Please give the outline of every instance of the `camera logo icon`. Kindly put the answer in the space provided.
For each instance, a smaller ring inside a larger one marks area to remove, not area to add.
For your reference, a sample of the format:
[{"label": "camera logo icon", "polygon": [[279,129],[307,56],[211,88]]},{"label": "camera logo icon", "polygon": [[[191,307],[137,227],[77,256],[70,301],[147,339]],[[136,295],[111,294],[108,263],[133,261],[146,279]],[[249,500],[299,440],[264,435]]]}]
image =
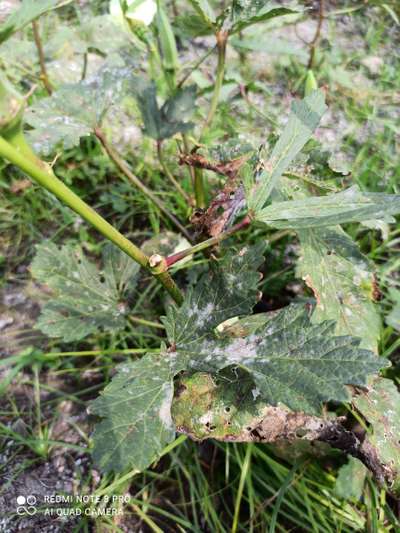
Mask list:
[{"label": "camera logo icon", "polygon": [[17,514],[20,515],[27,514],[31,516],[35,515],[37,511],[35,507],[37,500],[37,498],[33,495],[24,496],[20,494],[17,498]]}]

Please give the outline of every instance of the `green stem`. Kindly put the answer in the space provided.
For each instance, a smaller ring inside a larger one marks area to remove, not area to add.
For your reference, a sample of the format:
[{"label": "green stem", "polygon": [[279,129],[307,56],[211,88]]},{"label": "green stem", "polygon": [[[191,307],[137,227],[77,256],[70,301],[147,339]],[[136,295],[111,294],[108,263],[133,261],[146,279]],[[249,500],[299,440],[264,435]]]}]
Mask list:
[{"label": "green stem", "polygon": [[[215,115],[217,108],[224,77],[226,53],[226,47],[228,36],[228,32],[224,30],[219,30],[216,35],[218,54],[218,59],[216,76],[213,93],[208,113],[200,135],[200,142],[211,125]],[[196,168],[194,171],[194,185],[197,208],[204,208],[206,205],[206,200],[204,184],[204,179],[202,170]]]},{"label": "green stem", "polygon": [[318,16],[318,20],[315,34],[312,41],[309,43],[309,47],[310,51],[309,54],[309,58],[307,68],[308,70],[312,70],[314,68],[315,56],[315,52],[319,42],[324,18],[324,0],[319,0]]},{"label": "green stem", "polygon": [[204,182],[203,171],[199,168],[194,168],[194,187],[196,203],[197,208],[202,209],[206,207],[206,200]]},{"label": "green stem", "polygon": [[183,250],[165,258],[165,262],[167,267],[168,268],[179,261],[197,252],[202,251],[205,249],[218,244],[235,233],[247,227],[251,222],[250,216],[245,216],[242,221],[235,225],[230,228],[224,232],[217,236],[204,241],[187,249]]},{"label": "green stem", "polygon": [[[34,180],[50,192],[84,219],[135,261],[151,272],[148,257],[136,246],[88,205],[52,173],[35,163],[1,137],[0,138],[0,156],[17,166]],[[181,292],[167,272],[162,276],[155,276],[179,305],[183,300]]]},{"label": "green stem", "polygon": [[201,140],[207,130],[211,125],[215,114],[217,109],[218,103],[223,82],[225,68],[226,50],[226,46],[228,38],[228,32],[224,30],[219,30],[216,35],[217,44],[218,52],[218,59],[216,77],[214,86],[214,90],[211,101],[209,111],[200,136]]},{"label": "green stem", "polygon": [[[189,172],[191,177],[195,195],[195,204],[197,208],[202,209],[206,207],[206,197],[202,169],[196,168],[189,166]],[[190,155],[190,147],[189,140],[187,134],[182,134],[185,155]]]},{"label": "green stem", "polygon": [[162,147],[162,141],[157,141],[157,152],[158,158],[165,175],[166,175],[176,189],[179,193],[191,206],[192,200],[187,193],[183,189],[179,183],[174,177],[166,164],[163,154]]},{"label": "green stem", "polygon": [[[182,137],[184,150],[185,155],[190,153],[190,145],[189,141],[188,136],[186,133],[182,133]],[[193,167],[189,167],[189,172],[191,179],[194,192],[195,190],[195,176],[194,169]],[[196,206],[198,206],[197,200],[198,200],[197,196],[195,193]]]},{"label": "green stem", "polygon": [[154,194],[141,182],[137,176],[132,173],[127,164],[113,148],[108,142],[103,132],[97,127],[94,132],[104,148],[107,154],[121,172],[146,196],[160,209],[190,242],[192,242],[192,238],[189,233],[176,218]]},{"label": "green stem", "polygon": [[3,138],[11,145],[22,155],[29,160],[34,164],[40,167],[49,174],[53,174],[50,166],[39,159],[33,151],[30,145],[26,141],[25,137],[22,130],[22,125],[19,125],[14,131],[4,134]]},{"label": "green stem", "polygon": [[81,81],[84,81],[86,77],[87,72],[88,60],[88,54],[87,52],[83,54],[83,61],[81,77]]},{"label": "green stem", "polygon": [[53,87],[49,80],[45,62],[45,58],[41,39],[39,30],[38,21],[34,20],[32,23],[33,33],[35,43],[38,53],[40,69],[41,71],[40,78],[48,94],[51,95],[53,91]]}]

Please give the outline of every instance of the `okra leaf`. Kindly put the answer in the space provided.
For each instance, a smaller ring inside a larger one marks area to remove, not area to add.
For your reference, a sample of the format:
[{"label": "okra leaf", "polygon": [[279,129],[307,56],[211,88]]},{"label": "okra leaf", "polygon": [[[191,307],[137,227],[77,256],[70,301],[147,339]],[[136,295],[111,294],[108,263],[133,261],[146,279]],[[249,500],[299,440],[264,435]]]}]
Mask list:
[{"label": "okra leaf", "polygon": [[[70,50],[76,54],[84,54],[93,52],[94,50],[105,56],[117,51],[126,46],[129,41],[129,34],[121,29],[110,15],[100,15],[84,19],[79,26],[71,26],[67,24],[59,24],[57,27],[57,32],[49,36],[45,48],[46,57],[54,58],[58,56],[66,49]],[[104,35],[109,36],[104,40]],[[81,75],[78,71],[77,77]],[[52,79],[54,75],[52,72]]]},{"label": "okra leaf", "polygon": [[49,97],[40,100],[27,110],[25,116],[26,122],[34,128],[28,134],[30,141],[37,151],[47,154],[51,152],[57,144],[61,143],[65,149],[78,145],[81,137],[89,135],[100,125],[105,116],[113,106],[117,104],[128,91],[129,83],[132,79],[132,69],[128,67],[104,67],[94,76],[80,83],[65,85],[61,87]]},{"label": "okra leaf", "polygon": [[[370,351],[359,348],[359,339],[349,336],[334,337],[334,321],[313,325],[304,306],[292,305],[278,312],[263,314],[260,320],[248,317],[234,322],[238,327],[218,327],[230,318],[250,312],[257,298],[258,267],[262,259],[260,245],[229,253],[201,277],[180,307],[170,306],[164,321],[170,348],[161,347],[161,354],[148,354],[143,359],[122,367],[99,399],[94,402],[92,411],[105,419],[97,425],[94,435],[94,456],[100,467],[106,471],[132,468],[143,469],[151,463],[173,437],[176,428],[189,427],[189,432],[198,438],[209,437],[210,424],[215,438],[223,438],[228,435],[240,438],[240,431],[262,418],[265,407],[279,405],[284,408],[317,415],[324,401],[349,401],[348,384],[364,386],[368,376],[388,364]],[[226,401],[233,403],[230,416],[224,408]],[[238,387],[232,386],[236,375]],[[213,408],[205,410],[205,403]],[[198,404],[192,396],[198,397]]]},{"label": "okra leaf", "polygon": [[275,202],[256,213],[255,219],[265,224],[278,228],[291,228],[296,229],[326,226],[373,219],[385,218],[389,215],[400,213],[400,195],[379,193],[364,193],[354,186],[344,191],[326,196],[305,198],[300,200],[281,202]]},{"label": "okra leaf", "polygon": [[263,261],[262,251],[264,247],[262,243],[251,247],[246,246],[240,250],[234,250],[227,254],[218,266],[210,269],[210,271],[202,276],[193,289],[189,291],[183,304],[179,307],[172,305],[168,307],[166,316],[163,320],[166,328],[168,339],[171,345],[176,347],[183,346],[197,345],[199,340],[209,334],[213,329],[229,318],[250,313],[257,300],[259,275],[257,269]]},{"label": "okra leaf", "polygon": [[37,252],[31,266],[31,272],[36,279],[50,288],[53,294],[51,299],[45,304],[37,323],[37,328],[50,337],[58,337],[67,342],[79,340],[100,330],[111,332],[123,329],[129,308],[127,301],[130,294],[135,290],[139,266],[111,244],[105,248],[103,254],[103,266],[101,270],[84,256],[81,249],[68,245],[58,248],[54,243],[46,242],[37,246]]},{"label": "okra leaf", "polygon": [[[179,90],[170,98],[166,100],[161,109],[163,121],[167,123],[165,126],[169,136],[172,134],[168,130],[173,127],[176,128],[182,123],[185,129],[189,129],[193,127],[193,124],[187,122],[193,114],[195,107],[196,94],[197,90],[195,85],[192,85]],[[182,130],[176,129],[177,132]]]},{"label": "okra leaf", "polygon": [[260,0],[232,0],[232,6],[228,13],[227,19],[229,22],[229,33],[232,34],[237,33],[254,24],[268,20],[280,16],[299,13],[298,9],[293,9],[289,7],[290,4],[286,7],[270,1]]},{"label": "okra leaf", "polygon": [[93,436],[94,446],[93,455],[95,463],[104,471],[122,471],[129,468],[144,469],[155,459],[166,445],[174,439],[175,427],[171,415],[171,406],[173,395],[173,376],[181,369],[177,362],[170,361],[167,354],[148,354],[137,361],[120,366],[116,375],[95,401],[91,403],[89,410],[104,419],[96,426]]},{"label": "okra leaf", "polygon": [[[73,29],[76,32],[75,39],[81,41],[81,49],[82,53],[87,53],[94,48],[104,54],[108,54],[126,46],[130,39],[129,33],[116,24],[111,15],[100,15],[86,19],[77,27]],[[107,34],[107,40],[103,37]],[[71,46],[75,46],[74,42]]]},{"label": "okra leaf", "polygon": [[388,379],[377,378],[367,392],[363,392],[353,398],[353,402],[357,410],[360,412],[370,425],[367,432],[368,442],[374,447],[378,460],[385,468],[389,474],[387,477],[392,481],[392,489],[396,492],[400,491],[400,394],[394,382]]},{"label": "okra leaf", "polygon": [[67,4],[73,0],[23,0],[20,6],[10,14],[3,24],[0,25],[0,43],[3,42],[16,32],[21,30],[28,24],[47,12]]},{"label": "okra leaf", "polygon": [[156,140],[162,140],[171,137],[179,132],[183,133],[193,128],[193,123],[188,121],[195,109],[196,90],[196,86],[189,86],[179,90],[170,98],[165,101],[161,108],[159,107],[156,96],[156,88],[154,84],[138,80],[135,88],[135,92],[144,125],[144,133]]},{"label": "okra leaf", "polygon": [[149,83],[141,79],[139,79],[135,90],[135,94],[141,114],[144,126],[144,133],[154,139],[159,139],[159,133],[162,127],[160,110],[157,101],[157,95],[155,83]]},{"label": "okra leaf", "polygon": [[353,335],[361,339],[361,346],[376,352],[380,329],[380,320],[378,312],[373,302],[375,282],[373,270],[367,258],[361,254],[356,243],[339,227],[330,228],[314,228],[304,229],[298,232],[300,243],[298,270],[299,274],[314,293],[316,300],[316,308],[311,319],[315,323],[330,320],[336,321],[335,334],[340,335]]},{"label": "okra leaf", "polygon": [[311,414],[319,414],[324,401],[349,401],[349,394],[345,386],[350,385],[365,386],[369,375],[375,374],[383,367],[388,366],[387,360],[378,358],[374,353],[359,347],[360,340],[350,336],[334,336],[335,323],[331,321],[313,325],[304,306],[290,305],[271,317],[261,328],[247,337],[233,339],[225,338],[221,339],[211,335],[206,338],[199,338],[196,342],[180,343],[175,346],[178,359],[185,359],[189,369],[202,372],[215,373],[230,366],[237,366],[249,373],[260,393],[260,399],[271,405],[283,404],[290,409]]},{"label": "okra leaf", "polygon": [[171,409],[172,417],[177,428],[182,428],[193,437],[200,440],[206,438],[224,439],[228,440],[241,439],[241,435],[248,436],[248,428],[256,425],[268,408],[262,399],[251,377],[246,371],[231,367],[224,372],[214,375],[202,372],[198,372],[191,375],[182,375],[177,379],[176,390],[178,391],[173,400]]},{"label": "okra leaf", "polygon": [[269,161],[266,162],[265,168],[259,177],[248,195],[248,208],[257,214],[264,206],[282,174],[287,170],[289,166],[299,153],[306,143],[311,137],[326,109],[324,94],[321,90],[317,90],[302,100],[293,103],[289,119],[279,139],[274,147]]}]

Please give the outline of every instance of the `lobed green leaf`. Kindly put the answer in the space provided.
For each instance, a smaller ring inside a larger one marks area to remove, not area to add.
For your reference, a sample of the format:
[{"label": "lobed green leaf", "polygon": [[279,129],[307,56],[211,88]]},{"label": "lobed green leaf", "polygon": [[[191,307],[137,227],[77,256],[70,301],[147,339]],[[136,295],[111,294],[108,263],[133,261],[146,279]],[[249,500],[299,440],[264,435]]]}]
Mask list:
[{"label": "lobed green leaf", "polygon": [[312,93],[301,101],[293,103],[289,119],[279,139],[275,145],[270,158],[255,185],[248,195],[248,206],[257,216],[264,206],[273,190],[276,186],[281,175],[285,172],[312,135],[326,109],[324,94],[320,89]]},{"label": "lobed green leaf", "polygon": [[349,401],[349,394],[345,385],[365,385],[368,376],[375,373],[388,364],[387,360],[379,359],[373,352],[359,348],[360,340],[349,336],[333,337],[335,324],[331,321],[313,325],[304,307],[299,305],[290,305],[271,317],[267,323],[254,333],[247,337],[234,339],[220,339],[210,336],[188,344],[180,344],[176,349],[178,357],[186,359],[189,368],[195,371],[214,373],[233,365],[246,370],[253,378],[262,399],[271,406],[280,403],[293,410],[314,414],[319,412],[324,401]]},{"label": "lobed green leaf", "polygon": [[363,392],[353,398],[353,402],[356,408],[368,422],[370,426],[368,433],[368,440],[375,449],[379,461],[391,474],[387,476],[392,479],[392,487],[395,492],[400,492],[400,394],[394,382],[388,379],[377,378],[367,392]]},{"label": "lobed green leaf", "polygon": [[257,212],[255,218],[258,221],[276,228],[291,228],[296,229],[335,225],[366,220],[383,218],[400,213],[400,195],[379,193],[364,193],[356,187],[352,187],[344,191],[326,196],[305,198],[305,199],[273,203],[267,207]]},{"label": "lobed green leaf", "polygon": [[16,32],[21,30],[28,24],[47,12],[48,12],[71,2],[73,0],[23,0],[20,6],[10,14],[4,23],[0,25],[0,43],[4,42]]},{"label": "lobed green leaf", "polygon": [[44,306],[37,322],[37,328],[50,337],[59,337],[68,342],[81,339],[102,329],[106,331],[114,331],[124,328],[128,308],[127,297],[135,289],[139,266],[123,253],[111,245],[106,246],[103,255],[103,271],[99,269],[84,256],[81,249],[68,245],[58,248],[54,243],[46,242],[37,246],[37,253],[31,265],[31,272],[38,281],[47,285],[53,292],[53,297]]},{"label": "lobed green leaf", "polygon": [[178,90],[171,98],[167,99],[161,108],[158,106],[156,95],[156,87],[154,83],[149,83],[144,80],[137,80],[135,88],[135,93],[141,113],[144,125],[144,132],[149,136],[159,141],[171,137],[179,132],[183,133],[193,128],[193,123],[188,121],[195,109],[196,91],[196,86],[189,86]]},{"label": "lobed green leaf", "polygon": [[229,27],[229,32],[232,34],[240,32],[251,25],[284,15],[295,14],[300,12],[296,6],[297,9],[293,9],[293,3],[287,3],[287,6],[278,4],[269,0],[233,0],[231,8],[228,13]]},{"label": "lobed green leaf", "polygon": [[373,301],[375,279],[371,264],[360,252],[355,242],[339,227],[330,228],[314,228],[304,229],[298,232],[300,243],[300,256],[298,266],[298,273],[313,291],[316,299],[316,308],[311,319],[315,323],[333,319],[336,323],[335,332],[338,335],[353,335],[361,339],[361,346],[376,352],[380,329],[380,318]]},{"label": "lobed green leaf", "polygon": [[257,300],[257,288],[259,277],[257,270],[263,260],[262,251],[265,245],[261,243],[252,247],[246,246],[239,251],[233,250],[228,253],[217,267],[213,266],[208,273],[204,274],[193,289],[189,291],[183,304],[179,307],[172,305],[168,308],[166,317],[163,319],[170,344],[177,347],[195,344],[221,323],[232,317],[250,313]]},{"label": "lobed green leaf", "polygon": [[162,354],[148,354],[139,360],[119,367],[117,374],[101,394],[90,406],[89,411],[102,417],[103,421],[98,424],[93,435],[94,446],[93,457],[97,465],[104,471],[122,471],[128,468],[142,470],[155,460],[166,444],[173,440],[175,433],[175,426],[171,417],[171,406],[173,395],[173,377],[181,368]]},{"label": "lobed green leaf", "polygon": [[49,97],[40,100],[27,110],[25,117],[28,124],[34,128],[29,133],[29,139],[38,151],[49,154],[57,144],[62,143],[63,147],[67,149],[79,144],[80,138],[91,134],[96,127],[100,126],[102,121],[112,106],[116,105],[128,91],[129,84],[133,78],[131,67],[109,67],[105,66],[96,75],[89,79],[79,83],[65,85],[61,87]]}]

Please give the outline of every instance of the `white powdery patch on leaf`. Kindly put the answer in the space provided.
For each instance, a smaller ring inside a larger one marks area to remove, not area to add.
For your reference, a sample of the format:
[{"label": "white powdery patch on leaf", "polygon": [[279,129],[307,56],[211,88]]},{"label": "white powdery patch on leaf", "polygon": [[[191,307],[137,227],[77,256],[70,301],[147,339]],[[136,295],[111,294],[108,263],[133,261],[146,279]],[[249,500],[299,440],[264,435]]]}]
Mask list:
[{"label": "white powdery patch on leaf", "polygon": [[159,410],[158,415],[161,421],[165,428],[170,430],[175,428],[174,423],[172,419],[171,412],[171,406],[173,395],[173,388],[170,383],[165,383],[162,387],[162,392],[163,396]]},{"label": "white powdery patch on leaf", "polygon": [[210,301],[204,308],[200,308],[196,305],[188,311],[187,316],[190,318],[194,318],[194,327],[202,327],[212,318],[212,314],[214,310],[214,306]]},{"label": "white powdery patch on leaf", "polygon": [[204,425],[211,422],[213,416],[213,412],[210,410],[205,413],[199,418],[199,423],[204,424]]},{"label": "white powdery patch on leaf", "polygon": [[261,393],[259,388],[257,387],[255,387],[255,388],[251,390],[252,396],[253,396],[253,400],[255,400],[259,397]]},{"label": "white powdery patch on leaf", "polygon": [[257,355],[256,344],[255,342],[256,336],[252,335],[247,338],[238,338],[228,345],[224,351],[219,355],[223,355],[231,364],[240,363],[245,364],[248,360],[252,361]]}]

